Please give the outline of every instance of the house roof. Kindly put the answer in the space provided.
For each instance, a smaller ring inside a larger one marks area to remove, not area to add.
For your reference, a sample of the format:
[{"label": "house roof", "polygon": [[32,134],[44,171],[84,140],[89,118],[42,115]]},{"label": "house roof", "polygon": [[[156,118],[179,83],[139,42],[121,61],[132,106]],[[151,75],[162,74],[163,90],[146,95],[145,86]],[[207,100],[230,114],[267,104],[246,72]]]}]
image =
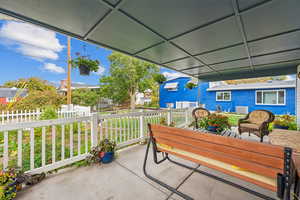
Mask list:
[{"label": "house roof", "polygon": [[[98,85],[91,85],[83,83],[79,83],[73,82],[71,83],[71,87],[72,91],[74,89],[96,89],[101,87]],[[67,91],[67,81],[65,80],[61,80],[61,85],[60,83],[59,90],[62,91]]]},{"label": "house roof", "polygon": [[201,79],[211,81],[292,74],[297,72],[296,66],[300,64],[300,0],[221,0],[191,0],[187,1],[177,0],[99,0],[80,0],[44,1],[33,0],[29,1],[16,1],[0,0],[0,13],[8,15],[67,35],[139,58]]},{"label": "house roof", "polygon": [[17,96],[20,97],[24,97],[26,96],[28,92],[27,89],[23,89],[11,88],[0,88],[0,97],[5,98],[12,98]]},{"label": "house roof", "polygon": [[292,88],[296,87],[296,81],[294,80],[290,81],[272,81],[255,83],[245,84],[238,84],[232,85],[234,84],[226,85],[220,85],[208,88],[207,91],[214,91],[233,90],[238,90],[257,89],[263,89],[282,88]]}]

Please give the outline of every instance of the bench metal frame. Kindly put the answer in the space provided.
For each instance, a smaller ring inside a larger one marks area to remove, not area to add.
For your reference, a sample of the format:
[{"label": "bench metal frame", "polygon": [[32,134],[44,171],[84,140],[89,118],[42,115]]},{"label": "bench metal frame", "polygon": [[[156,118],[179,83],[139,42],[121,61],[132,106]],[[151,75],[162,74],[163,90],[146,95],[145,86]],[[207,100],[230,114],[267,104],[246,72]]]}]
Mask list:
[{"label": "bench metal frame", "polygon": [[[185,168],[190,169],[196,172],[217,180],[237,188],[266,200],[276,200],[276,199],[242,186],[227,180],[211,174],[200,170],[196,168],[191,167],[179,162],[172,160],[166,152],[160,152],[157,148],[155,140],[152,135],[151,130],[149,124],[150,136],[147,146],[143,166],[143,171],[146,177],[148,178],[176,194],[187,200],[193,200],[193,198],[179,191],[175,188],[148,174],[146,169],[149,151],[150,151],[150,146],[152,143],[153,157],[154,163],[158,165],[167,160],[175,164]],[[292,183],[294,175],[292,168],[292,158],[291,160],[292,152],[292,148],[284,148],[284,174],[277,174],[277,198],[284,200],[290,200],[291,183]],[[161,153],[162,159],[158,160],[158,154]]]}]

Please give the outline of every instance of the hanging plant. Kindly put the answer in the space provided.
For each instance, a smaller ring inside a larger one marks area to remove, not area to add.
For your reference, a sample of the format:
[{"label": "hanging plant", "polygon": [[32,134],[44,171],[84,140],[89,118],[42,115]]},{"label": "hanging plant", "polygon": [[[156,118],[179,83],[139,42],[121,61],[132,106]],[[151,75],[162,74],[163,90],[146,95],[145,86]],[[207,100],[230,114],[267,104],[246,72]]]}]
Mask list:
[{"label": "hanging plant", "polygon": [[99,64],[100,64],[98,60],[93,60],[88,58],[84,56],[79,56],[71,61],[72,67],[73,68],[79,68],[80,74],[81,75],[89,75],[91,71],[93,72],[97,72],[99,68]]},{"label": "hanging plant", "polygon": [[198,85],[192,82],[189,82],[186,84],[186,88],[191,89],[192,89],[194,88]]},{"label": "hanging plant", "polygon": [[98,60],[94,60],[90,59],[88,55],[86,55],[86,47],[87,46],[83,45],[83,51],[85,55],[83,57],[78,51],[76,54],[77,58],[76,58],[72,60],[71,61],[72,68],[79,68],[80,74],[81,75],[89,75],[91,71],[92,72],[96,72],[98,71],[100,62]]}]

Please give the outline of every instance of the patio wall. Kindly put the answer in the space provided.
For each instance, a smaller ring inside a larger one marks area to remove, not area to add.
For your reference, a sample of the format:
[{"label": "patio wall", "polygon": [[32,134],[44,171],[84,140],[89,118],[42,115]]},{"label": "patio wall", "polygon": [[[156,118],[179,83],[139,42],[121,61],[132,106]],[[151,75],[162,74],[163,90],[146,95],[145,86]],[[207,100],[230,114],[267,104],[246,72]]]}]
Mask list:
[{"label": "patio wall", "polygon": [[120,114],[100,115],[94,112],[91,116],[68,118],[64,119],[46,120],[31,122],[12,123],[0,125],[0,151],[3,156],[1,159],[1,168],[19,167],[28,173],[30,172],[37,173],[49,171],[68,165],[81,160],[85,159],[92,147],[97,145],[100,140],[109,139],[116,142],[119,148],[125,146],[143,141],[148,135],[147,123],[160,123],[161,118],[165,118],[167,123],[175,122],[177,127],[183,127],[188,125],[191,121],[191,110],[187,109],[169,109],[165,110]]}]

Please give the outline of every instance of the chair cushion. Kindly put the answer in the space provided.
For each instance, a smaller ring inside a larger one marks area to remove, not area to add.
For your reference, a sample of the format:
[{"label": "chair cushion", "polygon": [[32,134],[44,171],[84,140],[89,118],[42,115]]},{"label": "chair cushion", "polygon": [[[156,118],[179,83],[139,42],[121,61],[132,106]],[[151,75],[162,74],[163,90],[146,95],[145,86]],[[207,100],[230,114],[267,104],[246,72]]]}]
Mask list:
[{"label": "chair cushion", "polygon": [[242,128],[246,128],[258,130],[259,129],[259,125],[258,124],[246,123],[241,123],[240,126]]},{"label": "chair cushion", "polygon": [[206,117],[210,114],[209,113],[208,111],[203,109],[204,110],[200,109],[198,110],[196,110],[194,114],[196,118],[201,118]]},{"label": "chair cushion", "polygon": [[270,116],[271,115],[267,112],[262,110],[256,110],[258,111],[254,111],[249,114],[249,118],[248,121],[255,124],[259,124],[259,125],[268,120],[269,120]]}]

